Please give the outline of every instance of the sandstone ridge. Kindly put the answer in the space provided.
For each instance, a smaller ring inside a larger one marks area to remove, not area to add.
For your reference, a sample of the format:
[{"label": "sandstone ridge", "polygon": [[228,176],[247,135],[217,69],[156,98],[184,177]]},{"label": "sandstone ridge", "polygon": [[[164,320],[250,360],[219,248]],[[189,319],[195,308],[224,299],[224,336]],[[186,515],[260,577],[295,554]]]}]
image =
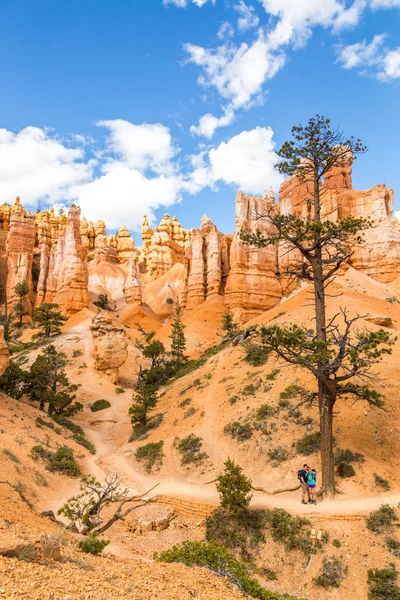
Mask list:
[{"label": "sandstone ridge", "polygon": [[[112,307],[119,309],[126,305],[140,306],[155,282],[163,281],[162,291],[170,287],[169,274],[173,274],[175,288],[180,290],[178,294],[161,293],[166,297],[163,301],[172,304],[178,299],[186,310],[194,309],[210,298],[220,296],[242,323],[278,304],[293,288],[285,274],[288,266],[300,258],[279,243],[265,248],[255,248],[244,245],[240,238],[241,231],[260,231],[264,236],[273,233],[272,224],[258,216],[268,213],[293,214],[306,217],[311,209],[306,186],[292,175],[281,185],[278,202],[272,190],[260,197],[248,196],[241,192],[236,194],[236,224],[234,235],[222,234],[205,214],[198,229],[185,230],[175,217],[165,214],[158,226],[153,231],[146,216],[142,227],[142,246],[137,246],[125,225],[116,234],[107,236],[106,224],[100,220],[94,223],[80,217],[80,209],[73,205],[67,215],[56,216],[52,208],[33,215],[24,209],[18,197],[13,207],[7,205],[0,207],[0,264],[7,266],[2,272],[0,286],[7,291],[8,310],[12,311],[16,298],[14,287],[23,278],[31,288],[27,301],[28,313],[43,302],[56,302],[65,314],[70,315],[88,306],[100,291],[113,300]],[[323,185],[323,217],[333,220],[353,216],[371,219],[372,226],[364,232],[364,240],[354,246],[350,264],[359,271],[383,283],[391,282],[400,275],[400,230],[398,221],[394,216],[394,191],[382,184],[365,191],[354,191],[352,184],[352,156],[339,167],[333,168],[326,176]],[[171,313],[171,308],[158,306],[155,313],[163,319]]]}]

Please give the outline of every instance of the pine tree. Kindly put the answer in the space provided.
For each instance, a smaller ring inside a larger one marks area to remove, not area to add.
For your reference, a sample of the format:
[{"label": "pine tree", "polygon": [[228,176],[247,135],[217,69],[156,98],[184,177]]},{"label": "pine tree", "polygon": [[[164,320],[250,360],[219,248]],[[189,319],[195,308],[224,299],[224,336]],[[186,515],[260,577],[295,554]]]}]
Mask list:
[{"label": "pine tree", "polygon": [[317,391],[312,390],[302,399],[311,405],[315,403],[319,407],[321,440],[322,490],[328,496],[335,495],[333,444],[333,425],[334,407],[338,398],[352,396],[378,406],[382,404],[382,396],[368,385],[371,381],[370,368],[386,354],[390,354],[393,341],[387,332],[383,330],[372,332],[354,332],[353,324],[363,317],[357,316],[350,318],[346,310],[340,309],[332,319],[327,320],[326,301],[326,289],[340,268],[352,256],[352,245],[362,243],[362,231],[372,225],[369,221],[361,218],[348,217],[334,221],[322,218],[324,177],[332,168],[342,166],[348,159],[366,151],[366,147],[360,141],[353,138],[346,139],[340,131],[332,128],[329,119],[318,115],[310,120],[306,126],[299,125],[292,128],[293,139],[284,144],[278,154],[284,160],[277,166],[280,172],[294,177],[307,188],[305,218],[292,214],[278,214],[275,207],[262,216],[271,226],[272,233],[266,237],[259,232],[254,233],[242,232],[241,236],[242,242],[259,247],[275,246],[282,243],[287,251],[294,250],[300,255],[300,260],[287,270],[286,275],[306,280],[312,283],[315,320],[314,328],[295,325],[283,327],[276,325],[261,328],[260,334],[262,343],[268,351],[272,351],[284,361],[310,371],[316,380]]},{"label": "pine tree", "polygon": [[68,363],[65,352],[58,352],[55,346],[51,344],[38,356],[25,375],[24,393],[28,395],[31,401],[39,403],[40,410],[44,411],[47,404],[47,411],[49,415],[56,414],[62,414],[67,416],[71,416],[83,408],[82,404],[77,402],[73,403],[76,397],[74,393],[78,388],[78,385],[70,383],[65,371],[65,367]]},{"label": "pine tree", "polygon": [[48,338],[57,335],[61,333],[61,325],[68,320],[61,312],[56,310],[59,308],[58,304],[50,303],[45,303],[35,309],[33,317],[33,320],[36,325],[41,331],[33,336],[31,338]]},{"label": "pine tree", "polygon": [[231,336],[235,335],[238,331],[238,325],[235,320],[233,315],[229,308],[226,308],[222,316],[222,327],[223,331],[227,332],[228,335]]},{"label": "pine tree", "polygon": [[241,467],[236,464],[229,457],[224,464],[225,468],[223,473],[218,476],[216,488],[220,495],[221,508],[231,513],[234,517],[239,518],[245,513],[250,503],[252,496],[251,491],[252,487],[251,480],[245,476]]},{"label": "pine tree", "polygon": [[106,294],[99,294],[98,299],[98,300],[94,302],[94,305],[104,310],[110,311],[111,309],[109,305],[108,299],[108,295]]},{"label": "pine tree", "polygon": [[148,413],[149,409],[154,408],[157,402],[157,394],[156,387],[152,385],[141,385],[137,390],[133,397],[133,403],[129,410],[129,414],[131,415],[131,420],[132,426],[138,425],[145,427],[148,421]]},{"label": "pine tree", "polygon": [[177,301],[173,317],[171,335],[169,336],[171,340],[171,354],[172,360],[176,368],[178,368],[187,361],[187,357],[183,354],[186,348],[186,341],[184,333],[185,326],[182,322],[181,316],[182,310],[179,301]]},{"label": "pine tree", "polygon": [[25,279],[23,279],[15,285],[14,289],[14,293],[18,296],[18,300],[14,307],[14,312],[19,321],[19,326],[22,326],[22,320],[25,315],[29,314],[27,307],[27,300],[26,296],[30,293],[30,288]]}]

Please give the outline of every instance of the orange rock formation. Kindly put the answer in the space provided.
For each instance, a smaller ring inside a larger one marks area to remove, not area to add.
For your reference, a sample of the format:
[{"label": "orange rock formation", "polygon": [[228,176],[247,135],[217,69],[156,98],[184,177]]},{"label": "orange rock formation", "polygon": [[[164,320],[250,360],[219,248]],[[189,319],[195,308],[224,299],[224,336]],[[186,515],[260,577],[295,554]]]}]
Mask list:
[{"label": "orange rock formation", "polygon": [[111,317],[98,313],[92,320],[91,330],[93,341],[93,354],[96,369],[103,372],[110,378],[113,383],[118,383],[119,375],[119,369],[125,362],[128,355],[127,348],[128,344],[125,338],[126,333],[124,328],[113,324]]}]

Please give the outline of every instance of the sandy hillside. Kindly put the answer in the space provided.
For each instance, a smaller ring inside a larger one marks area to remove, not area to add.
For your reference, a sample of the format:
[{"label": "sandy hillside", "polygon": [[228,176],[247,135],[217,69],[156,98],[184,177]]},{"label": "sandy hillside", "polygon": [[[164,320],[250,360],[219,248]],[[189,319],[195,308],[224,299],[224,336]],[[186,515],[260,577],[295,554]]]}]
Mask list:
[{"label": "sandy hillside", "polygon": [[[129,357],[120,371],[120,383],[117,387],[94,369],[90,325],[96,307],[83,310],[69,320],[56,344],[71,360],[67,371],[72,381],[79,384],[78,398],[84,405],[84,411],[74,418],[97,451],[93,455],[74,440],[71,431],[49,425],[49,419],[32,406],[0,396],[0,442],[3,468],[0,479],[23,487],[24,493],[36,510],[57,510],[78,488],[78,480],[47,472],[44,463],[31,459],[31,448],[39,443],[53,451],[63,444],[72,448],[82,471],[101,478],[116,471],[132,493],[145,491],[157,483],[157,495],[217,505],[218,497],[213,481],[228,456],[240,464],[256,486],[271,491],[296,484],[296,472],[305,459],[319,470],[319,453],[304,457],[296,453],[296,441],[318,429],[316,409],[296,408],[296,393],[286,403],[281,400],[289,385],[311,386],[310,378],[271,357],[266,364],[254,368],[245,361],[242,346],[220,345],[223,303],[218,297],[183,315],[189,357],[197,359],[206,350],[218,345],[193,371],[161,388],[154,414],[162,415],[162,423],[143,440],[130,442],[131,427],[128,415],[140,357],[135,344],[140,335],[135,322],[147,332],[156,329],[156,335],[169,349],[170,319],[157,317],[149,305],[135,310],[125,307],[113,314],[114,321],[125,324]],[[396,385],[400,375],[400,341],[395,342],[393,353],[376,368],[376,385],[386,398],[385,410],[370,408],[366,404],[338,401],[334,432],[337,446],[364,455],[364,462],[355,464],[356,476],[338,480],[341,492],[333,503],[324,502],[315,507],[300,505],[298,491],[277,495],[254,493],[253,508],[283,508],[311,519],[312,528],[327,532],[330,540],[308,563],[300,551],[287,552],[269,537],[260,547],[256,565],[276,571],[277,581],[261,581],[269,588],[316,600],[326,599],[327,592],[316,588],[311,580],[319,574],[324,557],[337,557],[348,567],[348,574],[340,588],[329,593],[329,598],[363,600],[367,597],[366,572],[372,566],[382,567],[395,559],[385,545],[384,537],[367,532],[364,517],[384,503],[397,505],[400,500],[400,417]],[[45,564],[39,572],[33,565],[13,559],[0,559],[0,597],[14,597],[18,580],[26,598],[192,598],[241,598],[226,582],[202,570],[152,563],[153,551],[166,549],[185,539],[204,539],[205,532],[202,520],[176,515],[174,525],[161,533],[150,532],[136,538],[122,522],[109,531],[110,544],[100,559],[81,555],[71,534],[64,549],[65,560],[56,568]],[[397,282],[385,286],[350,269],[331,286],[328,306],[331,317],[345,306],[349,313],[392,318],[390,329],[396,336],[400,327],[400,304],[397,300]],[[0,541],[36,535],[42,531],[55,535],[58,526],[30,511],[11,487],[0,483]],[[279,305],[248,323],[248,327],[265,323],[308,323],[313,318],[308,289],[299,289]],[[149,474],[135,456],[136,448],[154,441],[164,441],[162,465]],[[184,467],[176,443],[190,434],[200,437],[205,456],[201,462]],[[248,432],[243,440],[233,437],[225,428],[236,421]],[[92,414],[90,404],[101,397],[110,401],[112,407]],[[161,504],[144,508],[143,519],[169,509]],[[384,493],[375,485],[375,472],[388,481],[391,489]],[[41,596],[34,587],[40,576],[45,582]],[[359,327],[378,328],[373,323],[362,320]],[[277,451],[284,453],[285,461],[274,460]],[[340,547],[332,546],[332,539],[339,539]]]}]

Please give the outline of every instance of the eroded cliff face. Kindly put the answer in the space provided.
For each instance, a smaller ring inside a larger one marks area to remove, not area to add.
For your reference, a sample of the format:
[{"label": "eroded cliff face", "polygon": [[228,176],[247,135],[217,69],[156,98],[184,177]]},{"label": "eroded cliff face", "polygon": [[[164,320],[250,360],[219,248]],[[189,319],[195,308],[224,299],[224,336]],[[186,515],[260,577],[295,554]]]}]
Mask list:
[{"label": "eroded cliff face", "polygon": [[9,364],[10,360],[10,357],[8,347],[4,339],[4,328],[0,326],[0,376],[3,374]]},{"label": "eroded cliff face", "polygon": [[[178,299],[186,310],[193,310],[212,296],[222,296],[241,323],[276,305],[299,282],[287,273],[302,266],[302,256],[281,242],[261,249],[242,244],[240,237],[241,231],[258,232],[267,237],[274,233],[271,223],[258,217],[267,213],[293,214],[312,219],[313,207],[306,185],[292,175],[282,184],[277,204],[272,190],[261,198],[238,193],[236,197],[236,223],[234,236],[222,234],[205,214],[199,229],[185,230],[176,218],[166,214],[153,230],[145,216],[142,228],[142,246],[136,246],[127,227],[122,226],[116,234],[107,236],[106,225],[101,219],[95,223],[80,218],[80,209],[72,206],[68,215],[55,216],[53,209],[32,215],[24,210],[18,197],[14,207],[0,206],[0,262],[3,290],[6,270],[8,306],[11,310],[16,300],[13,287],[24,278],[32,288],[27,300],[29,310],[45,301],[57,302],[65,314],[71,314],[88,306],[88,260],[90,267],[90,297],[93,302],[100,293],[107,293],[117,310],[125,304],[147,305],[160,318],[167,318],[173,310],[173,303]],[[400,228],[398,220],[393,216],[394,193],[383,184],[364,191],[354,191],[352,184],[352,155],[347,155],[341,165],[328,172],[321,187],[322,201],[322,218],[334,220],[351,216],[371,219],[374,225],[365,230],[363,243],[354,244],[349,264],[380,282],[389,282],[400,276]],[[7,239],[7,262],[5,254],[5,239]]]},{"label": "eroded cliff face", "polygon": [[69,210],[65,229],[59,232],[57,240],[51,248],[48,264],[48,276],[46,280],[44,295],[44,301],[57,303],[65,314],[73,314],[88,306],[89,301],[88,292],[88,270],[85,245],[83,245],[80,230],[80,208],[73,205]]},{"label": "eroded cliff face", "polygon": [[14,291],[15,286],[24,279],[30,288],[30,292],[25,298],[25,306],[28,314],[32,314],[33,308],[33,297],[32,276],[33,254],[36,234],[35,221],[35,217],[30,212],[26,212],[20,202],[18,196],[11,211],[7,240],[7,276],[6,287],[8,310],[11,313],[18,298]]},{"label": "eroded cliff face", "polygon": [[232,238],[221,233],[207,216],[203,215],[200,229],[191,230],[191,241],[186,252],[188,276],[187,281],[187,289],[184,301],[188,310],[194,308],[209,298],[215,295],[223,295],[230,267],[229,262],[229,251]]},{"label": "eroded cliff face", "polygon": [[128,344],[125,338],[126,334],[125,330],[114,323],[110,316],[99,313],[93,317],[91,327],[90,326],[93,342],[93,355],[95,363],[95,368],[109,377],[114,384],[118,383],[119,377],[119,369],[126,361],[128,354],[127,348]]},{"label": "eroded cliff face", "polygon": [[[381,282],[389,282],[400,276],[400,233],[398,220],[394,216],[394,191],[383,184],[364,191],[357,191],[352,188],[352,157],[348,156],[342,165],[334,168],[326,174],[324,183],[321,187],[322,207],[322,217],[330,220],[343,219],[350,216],[372,220],[372,226],[363,232],[364,241],[360,244],[353,244],[353,253],[349,262],[353,267]],[[312,203],[306,200],[309,196],[305,185],[292,176],[285,181],[280,190],[279,201],[279,211],[287,213],[297,214],[305,218],[312,213]]]},{"label": "eroded cliff face", "polygon": [[230,252],[230,270],[225,291],[225,301],[240,321],[245,321],[276,305],[282,297],[282,287],[278,276],[277,249],[274,245],[263,248],[255,248],[242,243],[240,237],[241,231],[255,232],[260,231],[265,237],[275,232],[267,219],[257,219],[258,215],[262,215],[275,210],[275,202],[273,193],[265,194],[263,198],[252,196],[245,196],[242,192],[238,192],[236,199],[236,225]]}]

